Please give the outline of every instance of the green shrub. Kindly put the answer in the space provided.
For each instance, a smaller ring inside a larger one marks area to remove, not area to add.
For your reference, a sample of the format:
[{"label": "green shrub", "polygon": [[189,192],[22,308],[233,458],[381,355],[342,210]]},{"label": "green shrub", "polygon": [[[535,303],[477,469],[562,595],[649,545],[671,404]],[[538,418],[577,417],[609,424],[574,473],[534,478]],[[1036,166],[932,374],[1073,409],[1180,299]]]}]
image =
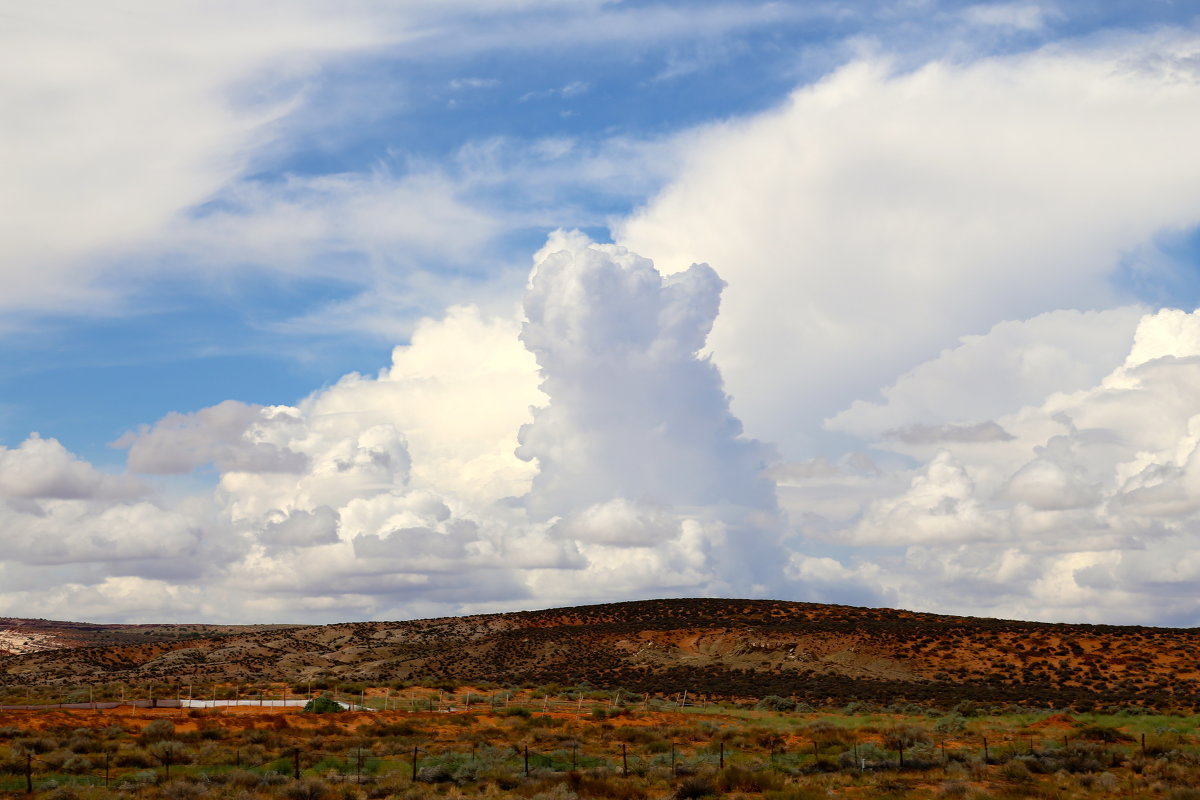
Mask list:
[{"label": "green shrub", "polygon": [[796,707],[796,703],[789,699],[776,695],[769,695],[759,700],[755,707],[755,709],[786,712],[794,711]]},{"label": "green shrub", "polygon": [[158,719],[149,723],[142,731],[139,739],[143,745],[166,740],[174,738],[175,732],[175,726],[169,719]]},{"label": "green shrub", "polygon": [[139,749],[124,749],[118,751],[115,755],[112,760],[113,765],[119,767],[131,767],[144,768],[153,766],[156,762],[146,751]]},{"label": "green shrub", "polygon": [[699,798],[715,796],[719,793],[714,783],[706,777],[695,776],[684,779],[676,788],[674,795],[675,800],[699,800]]},{"label": "green shrub", "polygon": [[1091,741],[1096,741],[1110,743],[1120,743],[1133,741],[1133,737],[1118,729],[1099,725],[1091,725],[1081,728],[1078,732],[1079,738],[1085,739]]},{"label": "green shrub", "polygon": [[64,772],[71,774],[81,774],[89,772],[93,769],[93,765],[90,759],[82,755],[74,754],[64,760],[60,768]]},{"label": "green shrub", "polygon": [[939,733],[957,733],[963,731],[966,727],[966,721],[965,717],[958,713],[953,712],[938,719],[934,726],[934,730]]},{"label": "green shrub", "polygon": [[904,749],[908,749],[920,744],[927,744],[931,742],[931,737],[925,729],[918,725],[903,723],[886,728],[882,733],[882,744],[887,750],[897,751]]},{"label": "green shrub", "polygon": [[331,698],[325,696],[321,696],[307,702],[303,708],[302,713],[337,713],[343,711],[342,706]]},{"label": "green shrub", "polygon": [[769,790],[776,790],[781,788],[782,782],[781,776],[774,772],[762,769],[749,769],[739,766],[728,766],[717,774],[715,785],[721,793],[739,792],[752,793],[759,793]]},{"label": "green shrub", "polygon": [[322,780],[309,777],[298,780],[293,780],[281,788],[281,795],[288,800],[325,800],[330,794],[330,786]]}]

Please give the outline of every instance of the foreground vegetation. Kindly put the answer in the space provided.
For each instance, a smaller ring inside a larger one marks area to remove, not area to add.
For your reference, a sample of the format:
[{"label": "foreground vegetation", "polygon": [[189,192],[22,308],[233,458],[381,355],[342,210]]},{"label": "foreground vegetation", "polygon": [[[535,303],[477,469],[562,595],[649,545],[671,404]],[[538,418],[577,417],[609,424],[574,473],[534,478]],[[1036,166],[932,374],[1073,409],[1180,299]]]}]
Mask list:
[{"label": "foreground vegetation", "polygon": [[[518,797],[527,800],[681,800],[728,795],[776,800],[828,797],[1079,797],[1151,797],[1184,800],[1200,797],[1200,717],[1155,715],[1129,709],[1113,714],[980,707],[967,702],[954,711],[865,705],[818,710],[775,696],[753,703],[690,706],[623,693],[546,688],[521,691],[410,690],[403,699],[411,706],[446,710],[304,713],[296,709],[114,709],[0,712],[0,791],[34,793],[52,800],[200,800],[204,798],[318,800]],[[378,707],[392,694],[359,690]]]}]

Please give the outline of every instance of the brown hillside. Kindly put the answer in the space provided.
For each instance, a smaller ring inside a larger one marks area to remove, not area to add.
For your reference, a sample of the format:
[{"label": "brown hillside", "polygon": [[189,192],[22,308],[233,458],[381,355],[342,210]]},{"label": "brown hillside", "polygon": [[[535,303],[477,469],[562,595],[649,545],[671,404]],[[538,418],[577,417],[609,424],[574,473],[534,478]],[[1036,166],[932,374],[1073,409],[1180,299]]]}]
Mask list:
[{"label": "brown hillside", "polygon": [[219,680],[303,680],[329,677],[343,682],[432,681],[509,684],[588,683],[649,693],[736,696],[784,695],[816,701],[860,699],[891,702],[899,698],[950,706],[963,699],[1083,708],[1095,703],[1192,706],[1200,693],[1200,673],[1194,656],[1200,641],[1199,630],[1119,626],[1050,624],[935,615],[893,610],[755,600],[677,599],[440,619],[271,628],[208,638],[41,651],[0,658],[3,683],[102,683],[119,681],[208,682]]},{"label": "brown hillside", "polygon": [[96,647],[202,638],[264,631],[288,626],[268,625],[147,624],[102,624],[5,617],[0,617],[0,656],[15,655],[67,648]]}]

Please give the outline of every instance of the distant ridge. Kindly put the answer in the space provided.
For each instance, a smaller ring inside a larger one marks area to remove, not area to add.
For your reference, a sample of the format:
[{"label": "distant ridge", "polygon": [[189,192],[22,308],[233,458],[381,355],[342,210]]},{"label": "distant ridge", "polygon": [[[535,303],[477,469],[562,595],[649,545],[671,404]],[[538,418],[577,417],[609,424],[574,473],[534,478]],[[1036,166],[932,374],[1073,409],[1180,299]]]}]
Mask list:
[{"label": "distant ridge", "polygon": [[962,700],[1047,706],[1140,705],[1190,710],[1200,701],[1199,630],[1133,626],[1050,624],[806,603],[708,598],[655,600],[401,622],[367,622],[314,626],[94,626],[40,621],[43,627],[17,625],[34,621],[0,620],[11,629],[79,631],[60,638],[76,645],[0,657],[0,682],[85,684],[122,681],[209,682],[216,680],[330,680],[366,683],[406,681],[504,685],[589,684],[651,693],[749,697],[775,694],[820,702],[908,700],[950,706]]}]

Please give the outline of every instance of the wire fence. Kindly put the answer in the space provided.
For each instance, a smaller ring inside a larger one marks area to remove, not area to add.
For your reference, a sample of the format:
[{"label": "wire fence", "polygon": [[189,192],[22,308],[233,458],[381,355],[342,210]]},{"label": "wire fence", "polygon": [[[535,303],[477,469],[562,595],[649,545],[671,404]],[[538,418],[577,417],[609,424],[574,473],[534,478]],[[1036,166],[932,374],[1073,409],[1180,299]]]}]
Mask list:
[{"label": "wire fence", "polygon": [[532,774],[579,772],[613,775],[645,774],[650,769],[670,770],[675,775],[742,765],[800,773],[846,769],[857,770],[945,768],[950,762],[996,764],[1025,756],[1085,757],[1114,767],[1146,753],[1146,740],[1099,745],[1066,737],[1041,739],[1027,736],[965,737],[957,739],[946,737],[888,751],[872,741],[825,741],[814,739],[793,746],[731,747],[724,740],[631,742],[562,742],[553,748],[527,744],[477,742],[468,749],[431,743],[414,736],[415,744],[389,742],[381,753],[378,747],[349,747],[337,750],[313,749],[294,744],[269,751],[260,746],[228,749],[221,757],[202,757],[178,741],[167,740],[134,755],[122,750],[73,755],[70,762],[29,752],[11,758],[0,767],[0,791],[29,791],[52,784],[127,788],[167,782],[174,779],[205,780],[238,771],[266,779],[317,777],[332,781],[367,783],[384,779],[434,783],[500,775],[528,777]]},{"label": "wire fence", "polygon": [[[350,748],[336,751],[289,747],[256,758],[244,757],[236,750],[230,758],[204,762],[176,751],[156,757],[154,765],[120,766],[111,752],[88,760],[103,762],[101,767],[63,771],[61,762],[30,754],[9,763],[0,778],[0,791],[27,791],[50,780],[58,784],[105,786],[159,783],[186,776],[197,778],[238,770],[297,778],[308,776],[358,782],[372,781],[385,774],[406,776],[412,781],[438,782],[466,769],[484,767],[529,775],[534,772],[597,771],[631,773],[665,762],[662,753],[642,752],[623,744],[619,750],[586,750],[579,746],[549,750],[531,749],[528,745],[499,747],[484,744],[467,750],[414,746],[410,752],[379,755],[366,748]],[[695,752],[690,763],[724,763],[727,756],[722,746],[719,756],[708,757]],[[689,769],[683,751],[671,751],[672,767]],[[728,755],[731,764],[735,759],[732,750]]]}]

